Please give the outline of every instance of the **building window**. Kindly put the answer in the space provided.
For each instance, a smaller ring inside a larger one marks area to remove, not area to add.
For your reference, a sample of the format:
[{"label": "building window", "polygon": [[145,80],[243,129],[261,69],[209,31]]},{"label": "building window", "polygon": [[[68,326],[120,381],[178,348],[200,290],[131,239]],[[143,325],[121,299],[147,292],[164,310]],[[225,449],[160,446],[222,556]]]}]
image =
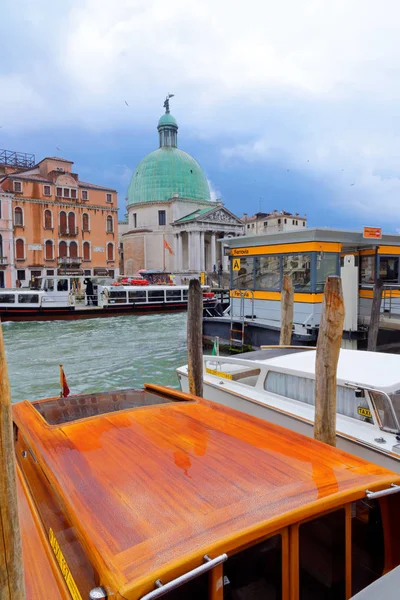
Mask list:
[{"label": "building window", "polygon": [[135,212],[133,215],[133,227],[136,228],[137,228],[137,215]]},{"label": "building window", "polygon": [[25,243],[23,239],[17,239],[16,242],[15,247],[16,245],[16,260],[24,260],[25,258]]},{"label": "building window", "polygon": [[57,187],[56,190],[56,196],[58,197],[62,197],[62,189],[61,187]]},{"label": "building window", "polygon": [[305,227],[305,221],[303,221],[303,227]]},{"label": "building window", "polygon": [[51,195],[51,186],[49,185],[44,185],[44,195],[49,196]]},{"label": "building window", "polygon": [[46,275],[49,276],[54,276],[55,272],[54,273],[54,269],[47,269],[46,271]]},{"label": "building window", "polygon": [[54,258],[54,252],[53,241],[49,240],[48,239],[45,243],[45,259],[48,260],[53,260]]},{"label": "building window", "polygon": [[24,225],[23,218],[23,209],[20,207],[16,207],[14,211],[14,225],[17,226],[22,226]]},{"label": "building window", "polygon": [[77,190],[75,189],[71,189],[70,192],[71,194],[71,198],[76,199],[77,197]]},{"label": "building window", "polygon": [[248,224],[247,227],[247,229],[250,229],[250,224]]},{"label": "building window", "polygon": [[13,184],[14,188],[14,192],[17,193],[22,193],[22,183],[18,181],[14,181]]},{"label": "building window", "polygon": [[75,213],[71,211],[71,212],[68,213],[68,233],[74,235],[76,232],[75,217]]},{"label": "building window", "polygon": [[69,198],[70,196],[70,190],[68,188],[64,188],[63,193],[64,191],[64,196],[65,198]]},{"label": "building window", "polygon": [[296,227],[298,224],[298,220],[296,220]]},{"label": "building window", "polygon": [[82,190],[81,192],[81,196],[82,200],[86,201],[87,199],[88,201],[88,191],[86,190]]},{"label": "building window", "polygon": [[84,213],[82,217],[82,229],[84,232],[88,232],[90,231],[90,227],[89,216],[87,213]]},{"label": "building window", "polygon": [[91,269],[85,269],[84,272],[84,276],[91,276]]},{"label": "building window", "polygon": [[255,226],[254,222],[252,225],[252,228],[256,227]]},{"label": "building window", "polygon": [[164,210],[159,210],[158,213],[158,220],[159,226],[165,226],[166,224],[166,211]]},{"label": "building window", "polygon": [[25,281],[25,270],[23,269],[21,270],[17,270],[17,279],[20,281]]},{"label": "building window", "polygon": [[90,243],[86,241],[83,244],[83,260],[86,261],[90,261]]},{"label": "building window", "polygon": [[112,195],[111,193],[107,193],[106,196],[106,202],[108,203],[112,203]]},{"label": "building window", "polygon": [[44,228],[47,229],[52,229],[53,227],[52,218],[52,214],[51,210],[47,209],[44,212]]},{"label": "building window", "polygon": [[61,211],[59,215],[60,230],[60,234],[64,236],[67,232],[67,216],[65,211]]},{"label": "building window", "polygon": [[284,220],[284,224],[287,224],[287,220],[286,217]]},{"label": "building window", "polygon": [[69,246],[69,256],[72,258],[78,258],[78,246],[76,242],[72,241]]},{"label": "building window", "polygon": [[112,216],[108,215],[106,221],[106,232],[108,233],[112,233],[113,231],[113,220]]},{"label": "building window", "polygon": [[112,243],[108,243],[107,246],[107,261],[113,261],[114,259],[114,244]]},{"label": "building window", "polygon": [[59,244],[59,258],[62,258],[67,256],[67,245],[65,241],[61,241]]},{"label": "building window", "polygon": [[264,222],[264,227],[267,227],[268,226],[268,222],[266,222],[268,221]]},{"label": "building window", "polygon": [[281,219],[279,218],[277,222],[279,226],[281,223]]}]

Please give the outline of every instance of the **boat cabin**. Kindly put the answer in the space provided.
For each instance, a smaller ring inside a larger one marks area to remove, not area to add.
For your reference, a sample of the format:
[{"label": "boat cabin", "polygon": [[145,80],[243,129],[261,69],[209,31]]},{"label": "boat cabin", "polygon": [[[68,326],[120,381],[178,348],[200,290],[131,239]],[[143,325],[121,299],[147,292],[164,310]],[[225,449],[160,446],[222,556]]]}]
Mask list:
[{"label": "boat cabin", "polygon": [[[169,600],[258,600],[345,600],[400,564],[400,475],[275,425],[181,392],[148,384],[144,390],[128,390],[17,403],[13,408],[16,459],[18,465],[21,521],[28,599],[47,597],[43,590],[53,576],[52,598],[150,600],[164,596]],[[34,555],[48,564],[33,572],[30,566]]]},{"label": "boat cabin", "polygon": [[[364,344],[370,317],[374,284],[379,277],[384,285],[382,297],[380,343],[400,342],[400,235],[383,234],[380,239],[365,238],[363,232],[311,228],[297,231],[224,239],[224,244],[230,260],[231,278],[231,315],[234,320],[247,320],[248,324],[270,325],[271,330],[280,328],[280,304],[283,276],[287,274],[292,278],[294,290],[294,333],[299,342],[315,342],[320,319],[325,281],[328,276],[342,276],[346,312],[344,337],[354,341],[353,348]],[[263,338],[263,344],[276,343],[276,339]]]}]

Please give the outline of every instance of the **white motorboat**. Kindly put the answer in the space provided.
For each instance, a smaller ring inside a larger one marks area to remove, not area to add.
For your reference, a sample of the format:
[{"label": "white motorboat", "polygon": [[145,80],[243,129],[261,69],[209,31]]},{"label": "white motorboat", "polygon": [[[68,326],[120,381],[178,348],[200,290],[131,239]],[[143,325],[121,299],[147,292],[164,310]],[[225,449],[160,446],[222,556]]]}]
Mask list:
[{"label": "white motorboat", "polygon": [[[316,350],[308,347],[282,347],[276,346],[231,357],[221,356],[203,356],[204,398],[223,404],[312,437],[315,411],[314,400]],[[348,452],[400,473],[400,355],[341,349],[337,372],[337,446]],[[186,365],[176,369],[182,390],[188,393],[188,370]]]}]

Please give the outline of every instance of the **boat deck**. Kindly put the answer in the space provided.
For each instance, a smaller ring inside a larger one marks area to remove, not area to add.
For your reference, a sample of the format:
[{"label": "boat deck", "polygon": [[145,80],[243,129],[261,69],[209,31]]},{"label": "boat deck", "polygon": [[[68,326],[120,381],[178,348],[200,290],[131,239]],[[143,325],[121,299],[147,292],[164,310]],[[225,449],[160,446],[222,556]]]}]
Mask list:
[{"label": "boat deck", "polygon": [[[385,469],[290,431],[207,401],[155,386],[148,386],[144,394],[152,397],[150,404],[127,408],[123,402],[139,392],[125,391],[125,400],[115,407],[116,411],[103,414],[101,407],[91,416],[80,417],[82,407],[95,404],[89,397],[72,396],[68,400],[69,406],[75,406],[77,420],[71,420],[70,412],[63,421],[62,410],[53,407],[53,425],[42,401],[40,412],[29,401],[13,405],[14,420],[49,481],[103,582],[126,598],[135,598],[152,589],[156,579],[168,580],[199,564],[205,554],[228,552],[239,544],[284,527],[297,516],[304,518],[313,514],[317,508],[326,510],[357,497],[365,497],[365,490],[386,487],[400,478]],[[104,395],[103,402],[114,401],[111,396]],[[165,403],[165,393],[172,401]]]}]

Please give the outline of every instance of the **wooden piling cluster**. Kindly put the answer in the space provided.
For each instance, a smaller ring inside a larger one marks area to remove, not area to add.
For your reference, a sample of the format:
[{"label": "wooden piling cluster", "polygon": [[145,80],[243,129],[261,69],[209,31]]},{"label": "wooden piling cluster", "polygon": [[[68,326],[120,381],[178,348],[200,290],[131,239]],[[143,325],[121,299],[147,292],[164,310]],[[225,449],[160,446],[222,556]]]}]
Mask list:
[{"label": "wooden piling cluster", "polygon": [[2,328],[0,323],[0,600],[25,600],[25,589],[22,554],[22,547],[19,523],[16,482],[16,465],[14,449],[11,406],[11,398]]}]

